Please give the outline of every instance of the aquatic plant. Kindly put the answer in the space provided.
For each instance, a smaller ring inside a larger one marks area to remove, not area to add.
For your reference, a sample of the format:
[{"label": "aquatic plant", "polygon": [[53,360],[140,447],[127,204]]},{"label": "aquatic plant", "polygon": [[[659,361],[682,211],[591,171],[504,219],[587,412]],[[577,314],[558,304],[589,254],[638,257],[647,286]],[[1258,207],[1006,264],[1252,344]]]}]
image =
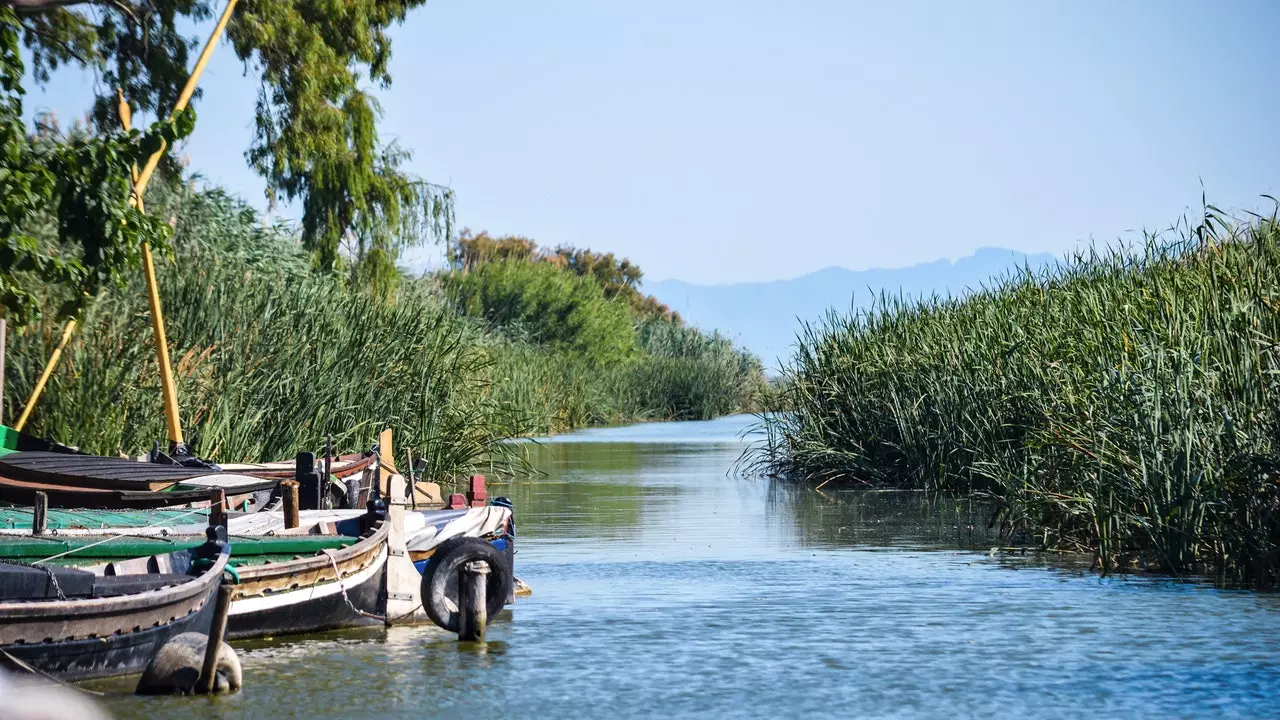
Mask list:
[{"label": "aquatic plant", "polygon": [[[195,190],[191,183],[169,178],[154,185],[148,210],[173,226],[174,259],[159,266],[159,282],[188,440],[201,455],[228,462],[292,457],[299,449],[318,449],[329,432],[340,449],[369,447],[384,424],[394,428],[401,462],[410,448],[428,476],[443,481],[478,471],[500,471],[520,461],[518,446],[501,443],[505,438],[643,419],[704,418],[748,408],[760,363],[728,342],[661,319],[639,327],[625,303],[606,299],[596,280],[547,264],[516,269],[470,270],[467,275],[493,285],[485,296],[505,298],[516,311],[502,322],[458,312],[458,295],[447,292],[449,277],[404,278],[390,297],[354,289],[340,271],[315,270],[295,228],[263,223],[252,207],[218,189]],[[33,415],[29,430],[96,452],[138,454],[166,436],[146,297],[139,279],[122,290],[105,293],[91,305]],[[51,316],[10,336],[5,407],[20,408],[62,331]],[[568,313],[528,311],[552,307],[574,310]],[[40,290],[52,298],[57,288]]]},{"label": "aquatic plant", "polygon": [[[301,449],[319,449],[330,432],[339,451],[371,447],[381,427],[393,427],[400,456],[410,447],[432,478],[444,479],[505,465],[515,459],[501,440],[526,431],[520,415],[491,398],[490,360],[480,346],[481,327],[458,316],[437,297],[408,284],[391,302],[350,288],[339,274],[310,271],[306,254],[290,228],[263,226],[253,211],[220,191],[198,192],[184,186],[159,191],[150,205],[158,216],[173,219],[176,261],[159,267],[159,280],[184,422],[197,453],[217,460],[234,461],[288,458]],[[106,293],[91,306],[32,417],[31,431],[99,453],[140,453],[166,437],[146,297],[139,280],[120,292]],[[21,334],[10,334],[5,406],[20,408],[59,335],[60,326],[51,317]]]},{"label": "aquatic plant", "polygon": [[913,301],[882,295],[870,309],[829,316],[799,332],[798,352],[784,373],[778,405],[786,411],[761,417],[767,440],[744,459],[748,468],[786,477],[977,493],[995,500],[1002,529],[1047,545],[1093,552],[1102,570],[1143,566],[1173,573],[1212,571],[1224,578],[1270,584],[1280,580],[1280,365],[1280,233],[1274,217],[1234,223],[1209,206],[1202,220],[1146,237],[1140,246],[1084,251],[1038,274],[1023,269],[965,297]]}]

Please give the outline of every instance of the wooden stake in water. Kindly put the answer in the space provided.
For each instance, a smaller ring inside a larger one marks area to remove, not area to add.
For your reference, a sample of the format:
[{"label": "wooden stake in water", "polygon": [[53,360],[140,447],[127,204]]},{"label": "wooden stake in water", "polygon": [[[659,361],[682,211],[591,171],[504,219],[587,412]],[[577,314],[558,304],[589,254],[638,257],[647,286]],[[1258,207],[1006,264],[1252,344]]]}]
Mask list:
[{"label": "wooden stake in water", "polygon": [[458,637],[460,641],[482,641],[487,623],[487,583],[490,569],[487,563],[482,561],[472,561],[463,565],[459,571],[458,585],[459,625]]},{"label": "wooden stake in water", "polygon": [[214,610],[214,615],[208,636],[203,664],[196,688],[197,694],[209,694],[213,692],[215,684],[217,661],[225,634],[229,610],[234,589],[232,585],[222,584],[219,589]]}]

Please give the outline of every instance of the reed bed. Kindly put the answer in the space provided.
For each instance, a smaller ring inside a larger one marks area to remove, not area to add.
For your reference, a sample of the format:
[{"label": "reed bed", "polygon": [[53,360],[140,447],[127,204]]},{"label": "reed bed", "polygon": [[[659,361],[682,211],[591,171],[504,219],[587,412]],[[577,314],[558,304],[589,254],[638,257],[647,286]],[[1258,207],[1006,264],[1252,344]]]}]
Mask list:
[{"label": "reed bed", "polygon": [[[160,264],[159,281],[185,430],[198,453],[222,461],[288,459],[299,450],[320,448],[329,432],[338,451],[370,448],[382,427],[393,427],[401,462],[406,448],[425,464],[427,476],[444,480],[481,470],[504,469],[517,460],[501,440],[526,431],[521,414],[493,399],[490,370],[493,362],[480,345],[481,328],[457,316],[431,295],[409,287],[390,303],[350,289],[341,277],[313,273],[288,229],[264,227],[244,204],[219,192],[199,193],[179,188],[152,201],[154,212],[173,214],[177,261]],[[150,319],[141,282],[99,299],[87,314],[33,416],[29,430],[103,454],[143,452],[166,437]],[[61,324],[47,321],[11,336],[6,391],[8,408],[20,407],[61,332]]]},{"label": "reed bed", "polygon": [[1197,225],[1185,222],[1134,247],[1082,252],[1046,272],[1016,272],[962,298],[905,299],[883,296],[868,310],[836,315],[801,330],[797,353],[778,386],[780,412],[760,417],[766,440],[745,458],[748,468],[786,477],[972,493],[994,500],[998,525],[1006,534],[1052,547],[1092,552],[1101,570],[1144,568],[1171,573],[1213,573],[1224,580],[1273,586],[1280,578],[1280,399],[1277,353],[1280,341],[1280,230],[1274,218],[1231,223],[1211,208]]},{"label": "reed bed", "polygon": [[[401,463],[411,448],[426,477],[446,481],[478,471],[503,472],[523,463],[520,446],[501,442],[510,437],[554,433],[588,425],[644,420],[701,419],[748,408],[762,372],[758,361],[721,339],[659,319],[634,328],[623,305],[597,301],[626,315],[620,328],[632,349],[621,358],[586,352],[572,343],[550,343],[527,332],[528,323],[502,326],[460,312],[439,276],[405,280],[388,300],[352,288],[347,276],[315,272],[290,227],[263,224],[251,207],[218,189],[195,191],[188,183],[160,182],[148,198],[148,209],[173,223],[175,257],[159,264],[159,283],[186,434],[199,455],[227,462],[290,458],[299,450],[321,448],[328,432],[340,450],[369,448],[382,427],[394,428]],[[121,291],[110,291],[91,305],[32,417],[28,430],[98,453],[140,454],[166,438],[157,362],[142,279]],[[10,417],[21,408],[60,335],[62,324],[48,319],[10,335],[5,394]]]}]

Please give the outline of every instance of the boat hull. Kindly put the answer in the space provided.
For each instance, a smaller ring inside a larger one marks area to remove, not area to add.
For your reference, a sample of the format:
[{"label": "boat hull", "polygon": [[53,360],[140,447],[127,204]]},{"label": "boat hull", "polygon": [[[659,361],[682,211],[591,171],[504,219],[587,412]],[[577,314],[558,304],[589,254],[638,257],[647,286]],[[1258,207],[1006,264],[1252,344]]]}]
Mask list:
[{"label": "boat hull", "polygon": [[[197,612],[158,627],[149,627],[139,631],[101,637],[59,642],[1,645],[0,650],[42,672],[66,681],[78,681],[141,673],[158,651],[170,638],[185,632],[207,633],[212,619],[212,595]],[[0,666],[6,659],[0,656]]]},{"label": "boat hull", "polygon": [[[385,624],[380,616],[385,612],[384,593],[385,551],[374,569],[357,577],[346,577],[341,585],[337,582],[321,583],[305,589],[256,598],[247,598],[233,601],[228,619],[228,639],[243,639],[313,633],[352,627]],[[358,614],[356,608],[377,618]],[[342,591],[345,585],[345,599]]]},{"label": "boat hull", "polygon": [[381,521],[352,546],[286,562],[239,568],[240,580],[233,595],[228,620],[228,637],[236,639],[316,632],[365,625],[382,624],[385,611],[385,574],[389,550],[387,542],[389,527]]},{"label": "boat hull", "polygon": [[[14,660],[61,680],[77,681],[141,672],[160,647],[173,636],[188,631],[207,632],[220,579],[231,553],[225,544],[203,573],[187,582],[151,590],[104,597],[34,600],[9,600],[0,603],[0,664],[15,665]],[[189,563],[189,551],[129,562],[149,567],[149,573],[172,573],[174,557]],[[114,567],[106,575],[134,577],[133,573],[117,573]],[[136,575],[145,578],[146,572]]]}]

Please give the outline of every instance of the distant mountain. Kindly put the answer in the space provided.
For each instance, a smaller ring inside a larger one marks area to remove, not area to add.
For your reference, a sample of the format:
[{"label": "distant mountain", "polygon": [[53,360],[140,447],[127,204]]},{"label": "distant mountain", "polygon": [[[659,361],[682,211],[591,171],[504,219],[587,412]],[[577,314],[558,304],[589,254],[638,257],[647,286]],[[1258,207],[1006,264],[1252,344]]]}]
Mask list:
[{"label": "distant mountain", "polygon": [[902,268],[855,271],[832,266],[791,280],[714,285],[697,285],[674,279],[643,284],[645,290],[681,314],[689,323],[706,330],[718,330],[760,356],[767,367],[775,369],[790,357],[800,322],[819,320],[830,307],[846,312],[855,307],[865,307],[881,291],[914,296],[936,294],[960,295],[1023,265],[1037,270],[1057,261],[1053,255],[1044,253],[1030,255],[1008,249],[985,247],[954,262],[944,259]]}]

